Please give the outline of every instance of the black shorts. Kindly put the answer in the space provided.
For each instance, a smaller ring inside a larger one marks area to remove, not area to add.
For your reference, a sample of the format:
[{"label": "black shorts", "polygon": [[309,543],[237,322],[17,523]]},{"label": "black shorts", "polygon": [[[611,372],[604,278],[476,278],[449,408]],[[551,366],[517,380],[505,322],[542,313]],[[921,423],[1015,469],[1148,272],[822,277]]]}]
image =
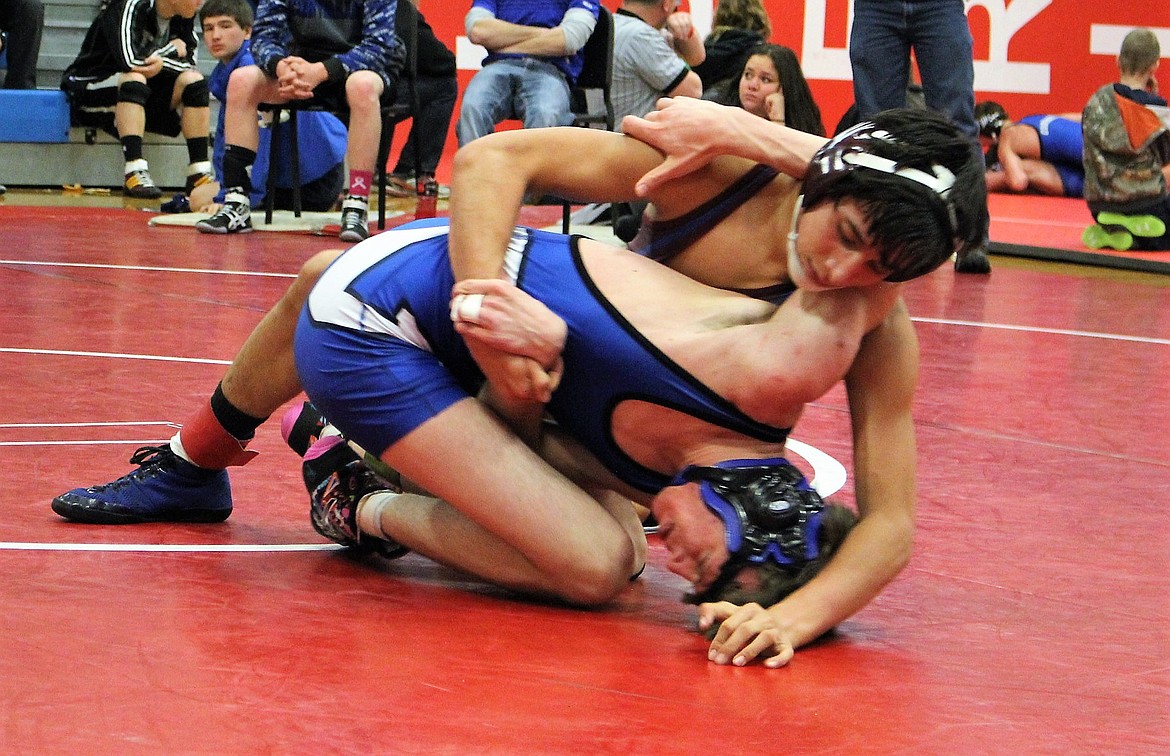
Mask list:
[{"label": "black shorts", "polygon": [[[73,125],[101,129],[116,138],[119,136],[114,125],[114,114],[117,103],[120,73],[101,79],[92,77],[68,76],[63,80],[62,87],[66,92],[70,101]],[[182,133],[179,111],[171,105],[179,72],[165,69],[145,82],[151,90],[145,108],[145,131],[173,137]]]}]

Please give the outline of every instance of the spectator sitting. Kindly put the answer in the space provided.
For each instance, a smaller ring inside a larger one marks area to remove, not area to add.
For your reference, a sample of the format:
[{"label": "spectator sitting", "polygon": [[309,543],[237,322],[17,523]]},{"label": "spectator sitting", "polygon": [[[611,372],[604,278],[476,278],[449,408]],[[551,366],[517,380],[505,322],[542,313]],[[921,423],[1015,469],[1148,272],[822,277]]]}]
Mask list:
[{"label": "spectator sitting", "polygon": [[756,115],[804,132],[825,136],[825,131],[820,112],[794,52],[786,47],[773,44],[759,45],[751,51],[739,79],[730,83],[724,95],[725,104],[741,107]]},{"label": "spectator sitting", "polygon": [[[298,136],[302,146],[299,179],[306,182],[301,188],[301,203],[304,210],[327,211],[333,208],[343,188],[347,133],[345,127],[334,115],[324,112],[309,111],[297,113]],[[205,45],[218,62],[208,79],[211,95],[225,104],[230,74],[239,67],[254,65],[249,43],[254,18],[252,7],[246,0],[207,0],[200,12]],[[278,145],[288,145],[287,125],[260,129],[256,161],[251,174],[253,189],[250,195],[250,206],[257,207],[264,203],[268,171],[269,144],[275,128],[280,130]],[[278,154],[274,207],[292,210],[291,189],[294,179],[291,174],[290,153],[283,151]],[[222,202],[224,193],[217,181],[195,189],[190,198],[190,208],[201,212],[215,213]],[[217,176],[223,176],[226,106],[220,109],[213,142],[212,161]]]},{"label": "spectator sitting", "polygon": [[495,130],[496,123],[511,118],[520,118],[526,128],[568,125],[571,121],[570,86],[581,71],[584,56],[580,52],[595,28],[599,5],[593,0],[474,0],[465,18],[465,27],[469,40],[489,50],[482,69],[473,76],[464,93],[456,131],[460,147]]},{"label": "spectator sitting", "polygon": [[186,140],[189,160],[185,191],[189,195],[195,187],[212,180],[208,158],[209,100],[207,82],[196,68],[197,37],[194,30],[194,17],[202,0],[114,0],[100,10],[84,39],[79,56],[65,71],[61,85],[70,97],[74,121],[79,125],[102,129],[120,140],[125,162],[125,195],[152,200],[162,194],[150,175],[142,150],[144,131],[171,136],[183,135]]},{"label": "spectator sitting", "polygon": [[[749,54],[740,77],[729,83],[722,99],[727,100],[726,104],[742,108],[758,116],[800,131],[824,137],[825,132],[820,113],[795,55],[788,47],[764,43],[755,47]],[[636,250],[650,246],[651,223],[656,215],[656,209],[651,205],[643,206],[635,221],[621,216],[615,224],[615,234]]]},{"label": "spectator sitting", "polygon": [[381,131],[381,100],[392,92],[406,54],[395,32],[395,0],[305,0],[292,5],[278,0],[260,0],[250,46],[256,64],[235,69],[230,76],[226,101],[225,142],[222,182],[226,189],[223,206],[212,216],[195,224],[199,232],[225,234],[251,231],[250,208],[251,181],[249,175],[259,145],[258,110],[261,103],[307,103],[331,110],[348,110],[349,118],[347,161],[349,167],[348,192],[342,204],[340,240],[359,241],[368,237],[368,203]]},{"label": "spectator sitting", "polygon": [[36,89],[37,64],[41,42],[44,17],[44,8],[41,0],[5,0],[0,5],[0,48],[7,55],[7,70],[3,84],[4,89]]},{"label": "spectator sitting", "polygon": [[702,81],[691,67],[704,61],[705,49],[695,34],[689,13],[676,12],[679,0],[625,0],[614,16],[614,48],[613,79],[611,91],[618,131],[622,117],[628,115],[643,116],[654,109],[657,98],[678,96],[701,97]]},{"label": "spectator sitting", "polygon": [[703,99],[718,100],[725,95],[727,88],[739,79],[750,51],[760,44],[767,42],[771,35],[770,21],[761,0],[720,0],[714,14],[712,30],[704,41],[706,57],[703,63],[693,68],[703,82]]},{"label": "spectator sitting", "polygon": [[[418,16],[417,50],[407,50],[407,56],[414,55],[417,59],[416,87],[418,95],[419,112],[412,123],[409,135],[393,172],[388,178],[387,194],[395,196],[426,195],[437,196],[440,190],[434,175],[441,158],[458,94],[455,56],[435,35],[432,29],[412,3],[399,0],[396,23],[401,29],[408,22],[404,14],[414,13]],[[413,165],[415,141],[419,141],[420,168]],[[399,87],[399,100],[404,101],[409,95],[407,87]]]},{"label": "spectator sitting", "polygon": [[1089,100],[1081,116],[1084,135],[1085,199],[1097,223],[1085,229],[1081,241],[1090,248],[1170,250],[1170,195],[1167,188],[1170,181],[1170,130],[1166,117],[1160,118],[1149,106],[1165,108],[1168,101],[1159,95],[1155,74],[1159,65],[1160,46],[1154,33],[1146,29],[1134,29],[1124,38],[1118,59],[1120,78],[1118,82],[1101,87]]},{"label": "spectator sitting", "polygon": [[987,166],[986,179],[988,192],[1029,192],[1052,196],[1081,197],[1083,193],[1084,171],[1082,159],[1083,143],[1079,113],[1055,115],[1030,115],[1015,123],[1009,120],[1003,107],[996,102],[986,101],[976,105],[975,114]]},{"label": "spectator sitting", "polygon": [[[626,0],[614,15],[614,57],[611,93],[618,130],[625,115],[643,116],[653,110],[658,98],[681,96],[697,98],[702,95],[702,80],[689,66],[702,63],[706,53],[696,34],[689,13],[676,12],[678,0]],[[610,211],[616,214],[613,224],[616,235],[624,241],[632,240],[637,233],[647,202],[614,203]]]}]

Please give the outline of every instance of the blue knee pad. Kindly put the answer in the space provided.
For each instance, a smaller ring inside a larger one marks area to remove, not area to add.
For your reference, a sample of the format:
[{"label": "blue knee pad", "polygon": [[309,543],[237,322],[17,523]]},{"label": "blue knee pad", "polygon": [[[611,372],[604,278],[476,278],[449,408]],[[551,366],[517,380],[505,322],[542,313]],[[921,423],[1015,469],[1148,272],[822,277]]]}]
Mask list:
[{"label": "blue knee pad", "polygon": [[180,99],[182,104],[189,107],[209,107],[209,91],[206,79],[202,78],[190,83],[183,89]]},{"label": "blue knee pad", "polygon": [[132,103],[145,107],[151,93],[150,87],[146,84],[142,82],[132,80],[121,83],[118,88],[118,101]]}]

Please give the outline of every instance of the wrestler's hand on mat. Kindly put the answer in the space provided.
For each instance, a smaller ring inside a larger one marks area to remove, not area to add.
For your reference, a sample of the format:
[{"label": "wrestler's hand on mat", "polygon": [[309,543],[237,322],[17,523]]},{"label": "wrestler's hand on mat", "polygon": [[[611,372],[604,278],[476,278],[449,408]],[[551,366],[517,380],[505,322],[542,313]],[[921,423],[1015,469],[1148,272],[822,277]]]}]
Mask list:
[{"label": "wrestler's hand on mat", "polygon": [[713,663],[743,666],[756,659],[762,659],[765,667],[778,668],[788,663],[794,655],[794,646],[775,617],[757,603],[751,603],[741,606],[725,601],[701,604],[699,608],[699,630],[706,631],[717,623],[721,623],[709,648],[708,657]]},{"label": "wrestler's hand on mat", "polygon": [[658,99],[657,108],[643,117],[627,116],[622,121],[622,133],[646,143],[665,154],[665,161],[647,173],[637,182],[636,191],[639,196],[646,196],[667,181],[690,173],[704,166],[722,151],[721,138],[728,130],[724,107],[712,102],[684,97]]}]

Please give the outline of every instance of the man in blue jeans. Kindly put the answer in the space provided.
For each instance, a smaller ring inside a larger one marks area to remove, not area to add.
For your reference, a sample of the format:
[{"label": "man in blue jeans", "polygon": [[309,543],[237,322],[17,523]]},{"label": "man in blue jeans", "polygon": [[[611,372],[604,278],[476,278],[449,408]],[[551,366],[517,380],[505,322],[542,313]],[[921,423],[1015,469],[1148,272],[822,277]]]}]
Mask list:
[{"label": "man in blue jeans", "polygon": [[[868,119],[879,111],[906,106],[906,84],[910,79],[910,54],[912,49],[916,60],[927,107],[945,115],[972,140],[972,149],[981,154],[975,117],[973,41],[966,17],[964,0],[855,0],[849,50],[853,73],[854,93],[859,119]],[[970,251],[954,265],[959,272],[990,273],[985,244]]]},{"label": "man in blue jeans", "polygon": [[571,124],[570,87],[582,69],[583,57],[580,51],[595,28],[600,5],[595,0],[474,0],[465,18],[465,27],[469,40],[489,50],[482,69],[473,76],[465,91],[456,130],[459,146],[492,132],[499,121],[513,118],[522,119],[525,128],[559,126]]}]

